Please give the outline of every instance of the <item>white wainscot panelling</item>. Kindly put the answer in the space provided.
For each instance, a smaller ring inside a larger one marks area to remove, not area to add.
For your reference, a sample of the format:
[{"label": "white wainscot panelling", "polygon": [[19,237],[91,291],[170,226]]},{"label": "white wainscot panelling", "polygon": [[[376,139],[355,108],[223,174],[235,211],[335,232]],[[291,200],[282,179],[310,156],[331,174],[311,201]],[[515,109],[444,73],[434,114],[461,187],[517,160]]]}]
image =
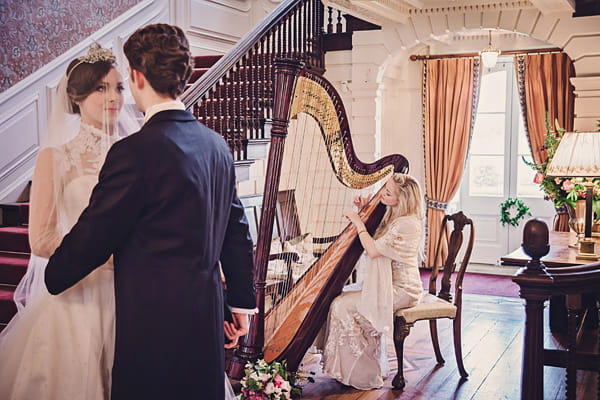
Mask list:
[{"label": "white wainscot panelling", "polygon": [[0,187],[5,191],[9,190],[23,170],[31,168],[35,154],[39,144],[38,141],[39,136],[38,127],[38,98],[36,95],[34,98],[15,107],[13,112],[9,113],[10,117],[0,121],[0,143],[2,143],[2,151],[0,151]]},{"label": "white wainscot panelling", "polygon": [[248,12],[252,6],[252,0],[203,0],[200,2],[209,2],[224,6],[232,9],[244,12]]},{"label": "white wainscot panelling", "polygon": [[0,123],[0,143],[2,143],[2,151],[0,154],[0,179],[4,178],[6,174],[10,173],[12,168],[8,167],[16,162],[23,161],[30,156],[38,148],[38,131],[37,122],[38,118],[37,105],[37,98],[26,104],[6,120]]},{"label": "white wainscot panelling", "polygon": [[[253,25],[253,21],[249,13],[251,1],[207,1],[192,1],[190,8],[190,33],[198,35],[206,38],[219,39],[234,44],[249,31]],[[239,3],[239,7],[232,7],[232,3]]]}]

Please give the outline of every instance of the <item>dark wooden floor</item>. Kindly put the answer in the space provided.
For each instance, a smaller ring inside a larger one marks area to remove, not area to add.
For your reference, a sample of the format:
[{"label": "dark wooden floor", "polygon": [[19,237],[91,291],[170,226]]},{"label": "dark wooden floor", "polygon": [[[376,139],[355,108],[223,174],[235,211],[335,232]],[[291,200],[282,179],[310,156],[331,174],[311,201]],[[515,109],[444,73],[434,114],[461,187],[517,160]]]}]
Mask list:
[{"label": "dark wooden floor", "polygon": [[[346,387],[321,373],[318,354],[307,354],[301,368],[315,373],[315,383],[305,383],[302,399],[355,400],[414,399],[442,400],[449,399],[480,399],[485,400],[520,399],[521,364],[524,321],[524,309],[521,299],[468,294],[464,296],[463,333],[463,350],[465,367],[469,373],[469,378],[462,382],[457,371],[451,338],[451,322],[442,320],[439,326],[442,353],[447,361],[443,367],[436,364],[426,322],[419,322],[413,327],[405,345],[405,377],[408,383],[403,391],[391,390],[391,381],[397,369],[392,347],[389,356],[392,370],[382,389],[369,391],[361,391]],[[545,367],[544,373],[545,385],[545,399],[565,399],[565,369]],[[596,399],[597,374],[579,371],[578,376],[578,399]],[[546,333],[546,348],[560,347],[559,338]],[[592,337],[590,341],[595,344],[596,340]]]}]

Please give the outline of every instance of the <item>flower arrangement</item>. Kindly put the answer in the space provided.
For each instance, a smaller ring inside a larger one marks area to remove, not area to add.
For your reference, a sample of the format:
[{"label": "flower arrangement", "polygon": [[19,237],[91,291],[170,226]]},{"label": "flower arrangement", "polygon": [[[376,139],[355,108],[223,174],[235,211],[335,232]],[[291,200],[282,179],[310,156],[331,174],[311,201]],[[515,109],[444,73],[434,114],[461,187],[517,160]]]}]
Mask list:
[{"label": "flower arrangement", "polygon": [[252,363],[247,363],[245,367],[245,375],[241,381],[241,392],[236,398],[240,400],[286,400],[300,398],[303,390],[296,383],[298,375],[286,371],[286,365],[285,361],[281,363],[274,361],[269,363],[262,359]]},{"label": "flower arrangement", "polygon": [[[534,162],[529,162],[523,158],[524,163],[536,170],[534,182],[540,185],[545,194],[545,198],[552,201],[556,208],[566,205],[574,208],[577,200],[585,199],[586,193],[582,178],[572,178],[552,177],[546,176],[546,170],[553,157],[565,131],[556,123],[556,130],[553,130],[546,114],[546,133],[543,148],[547,153],[547,159],[538,165]],[[600,179],[594,179],[594,186],[593,190],[594,196],[593,209],[596,215],[600,216],[600,186]]]}]

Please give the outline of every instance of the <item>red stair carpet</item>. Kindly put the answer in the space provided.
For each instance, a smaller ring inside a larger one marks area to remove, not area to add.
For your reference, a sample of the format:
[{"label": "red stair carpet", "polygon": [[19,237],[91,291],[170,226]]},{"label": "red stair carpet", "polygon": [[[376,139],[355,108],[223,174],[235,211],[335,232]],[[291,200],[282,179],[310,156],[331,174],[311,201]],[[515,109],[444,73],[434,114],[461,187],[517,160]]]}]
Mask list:
[{"label": "red stair carpet", "polygon": [[[519,286],[511,280],[513,276],[484,274],[480,273],[472,273],[466,272],[463,281],[463,293],[500,296],[503,297],[519,297]],[[420,272],[424,287],[424,288],[428,288],[431,271],[423,269],[421,269]],[[438,276],[438,286],[441,278],[441,272]],[[452,278],[454,283],[455,274]]]},{"label": "red stair carpet", "polygon": [[[19,226],[6,226],[0,227],[0,331],[4,328],[16,312],[16,307],[13,300],[14,290],[26,271],[30,254],[30,249],[28,239],[27,217],[28,213],[28,203],[23,203],[19,205],[21,217],[18,221],[13,221]],[[3,211],[3,215],[6,215],[6,208],[2,207]],[[9,208],[13,206],[9,204]]]}]

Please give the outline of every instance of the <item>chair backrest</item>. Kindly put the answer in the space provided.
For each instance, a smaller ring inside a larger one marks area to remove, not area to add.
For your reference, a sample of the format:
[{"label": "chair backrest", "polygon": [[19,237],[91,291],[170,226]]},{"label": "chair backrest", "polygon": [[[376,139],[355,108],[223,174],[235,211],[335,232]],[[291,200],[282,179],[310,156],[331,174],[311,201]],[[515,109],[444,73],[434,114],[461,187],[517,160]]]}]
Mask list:
[{"label": "chair backrest", "polygon": [[[441,287],[437,296],[447,301],[452,302],[451,285],[452,285],[451,276],[456,270],[457,258],[463,249],[462,258],[455,280],[454,299],[454,304],[460,305],[462,301],[462,283],[465,271],[469,262],[474,242],[474,228],[472,220],[468,218],[460,211],[454,214],[444,216],[438,238],[433,265],[434,265],[430,278],[429,285],[429,293],[436,295],[436,286],[438,274],[441,266],[443,275],[441,281]],[[463,230],[466,225],[470,226],[468,239],[464,240]],[[453,221],[453,228],[448,239],[448,221]],[[442,263],[437,262],[447,247],[447,255]]]},{"label": "chair backrest", "polygon": [[[274,225],[272,238],[280,237],[282,241],[288,240],[301,234],[294,192],[293,189],[278,192]],[[254,195],[240,196],[240,200],[245,209],[245,213],[249,223],[251,236],[256,245],[259,224],[262,213],[263,194]]]}]

